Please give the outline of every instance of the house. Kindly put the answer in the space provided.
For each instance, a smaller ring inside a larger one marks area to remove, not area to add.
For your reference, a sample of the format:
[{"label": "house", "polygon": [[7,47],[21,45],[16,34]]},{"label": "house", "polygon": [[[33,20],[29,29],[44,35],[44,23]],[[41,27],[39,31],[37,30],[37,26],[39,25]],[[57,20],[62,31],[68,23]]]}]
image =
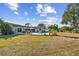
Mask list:
[{"label": "house", "polygon": [[49,31],[47,27],[45,26],[27,26],[16,24],[10,23],[12,26],[12,30],[14,34],[27,34],[40,33],[47,33]]},{"label": "house", "polygon": [[44,33],[48,32],[48,28],[45,26],[32,26],[34,27],[30,26],[26,26],[17,24],[10,23],[12,26],[12,30],[14,34],[26,34],[39,33]]},{"label": "house", "polygon": [[39,33],[43,33],[47,31],[45,30],[48,30],[46,26],[35,26],[33,27],[32,28],[32,32]]},{"label": "house", "polygon": [[12,32],[13,30],[14,34],[21,34],[25,33],[26,26],[16,24],[12,24],[11,22],[12,28]]},{"label": "house", "polygon": [[41,34],[45,35],[49,35],[48,31],[49,33],[49,31],[48,27],[44,26],[36,26],[32,27],[31,31],[32,29],[32,34],[37,35],[43,35]]}]

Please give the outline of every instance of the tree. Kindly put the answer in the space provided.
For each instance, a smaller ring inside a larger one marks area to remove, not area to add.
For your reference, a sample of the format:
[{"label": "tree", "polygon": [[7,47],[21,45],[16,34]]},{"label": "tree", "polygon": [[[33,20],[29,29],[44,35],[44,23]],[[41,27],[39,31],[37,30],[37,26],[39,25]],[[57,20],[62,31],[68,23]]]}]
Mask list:
[{"label": "tree", "polygon": [[62,24],[67,24],[71,26],[76,33],[77,31],[77,30],[79,22],[79,4],[77,3],[75,4],[69,4],[67,8],[64,13],[63,17],[62,18]]},{"label": "tree", "polygon": [[41,23],[39,23],[38,26],[45,26],[45,24]]},{"label": "tree", "polygon": [[24,24],[27,26],[28,26],[32,25],[29,23]]},{"label": "tree", "polygon": [[2,28],[4,28],[3,24],[5,23],[3,21],[0,17],[0,33],[3,34],[2,32]]},{"label": "tree", "polygon": [[48,28],[52,31],[58,32],[59,31],[58,26],[59,25],[53,24],[55,25],[50,25]]},{"label": "tree", "polygon": [[4,20],[0,19],[0,26],[2,35],[8,35],[13,33],[12,30],[11,24],[8,23],[3,21]]},{"label": "tree", "polygon": [[60,28],[60,31],[63,32],[71,32],[72,30],[72,28],[67,26],[64,26]]},{"label": "tree", "polygon": [[31,24],[30,23],[26,23],[25,26],[27,26],[25,27],[29,29],[31,26]]},{"label": "tree", "polygon": [[5,23],[5,29],[6,27],[5,31],[6,29],[5,33],[6,35],[13,34],[12,27],[12,25],[10,23],[6,22]]}]

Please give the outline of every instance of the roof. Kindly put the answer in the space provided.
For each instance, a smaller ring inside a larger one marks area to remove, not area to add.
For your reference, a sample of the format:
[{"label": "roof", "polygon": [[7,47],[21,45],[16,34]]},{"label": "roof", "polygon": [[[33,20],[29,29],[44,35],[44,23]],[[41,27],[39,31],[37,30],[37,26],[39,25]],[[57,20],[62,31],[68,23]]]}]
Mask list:
[{"label": "roof", "polygon": [[27,26],[16,24],[10,23],[12,26],[17,27],[25,27]]}]

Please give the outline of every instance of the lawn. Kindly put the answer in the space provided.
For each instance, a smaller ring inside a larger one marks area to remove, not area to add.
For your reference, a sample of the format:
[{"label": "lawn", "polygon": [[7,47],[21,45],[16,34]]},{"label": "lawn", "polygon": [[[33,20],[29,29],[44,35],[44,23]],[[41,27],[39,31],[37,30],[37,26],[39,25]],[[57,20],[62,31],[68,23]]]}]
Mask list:
[{"label": "lawn", "polygon": [[41,36],[27,35],[26,34],[22,35],[10,36],[5,36],[1,37],[0,35],[0,55],[5,56],[3,55],[8,55],[11,56],[9,55],[14,56],[48,56],[46,55],[51,56],[58,55],[56,56],[63,55],[68,56],[68,55],[72,56],[75,55],[79,55],[79,34],[67,33],[57,33],[58,36]]}]

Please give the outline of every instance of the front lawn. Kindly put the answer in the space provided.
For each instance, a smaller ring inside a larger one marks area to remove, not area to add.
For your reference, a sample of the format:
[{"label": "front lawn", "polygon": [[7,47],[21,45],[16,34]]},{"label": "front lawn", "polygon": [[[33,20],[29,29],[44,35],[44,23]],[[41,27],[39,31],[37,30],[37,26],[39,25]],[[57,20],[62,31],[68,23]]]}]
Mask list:
[{"label": "front lawn", "polygon": [[9,36],[5,38],[6,37],[0,37],[0,55],[20,55],[24,56],[31,55],[42,55],[40,56],[46,55],[50,55],[48,56],[53,55],[51,56],[56,55],[79,55],[79,36],[78,38],[79,34],[65,33],[58,33],[57,32],[58,36],[40,36],[28,35],[24,34],[26,35],[23,35]]}]

